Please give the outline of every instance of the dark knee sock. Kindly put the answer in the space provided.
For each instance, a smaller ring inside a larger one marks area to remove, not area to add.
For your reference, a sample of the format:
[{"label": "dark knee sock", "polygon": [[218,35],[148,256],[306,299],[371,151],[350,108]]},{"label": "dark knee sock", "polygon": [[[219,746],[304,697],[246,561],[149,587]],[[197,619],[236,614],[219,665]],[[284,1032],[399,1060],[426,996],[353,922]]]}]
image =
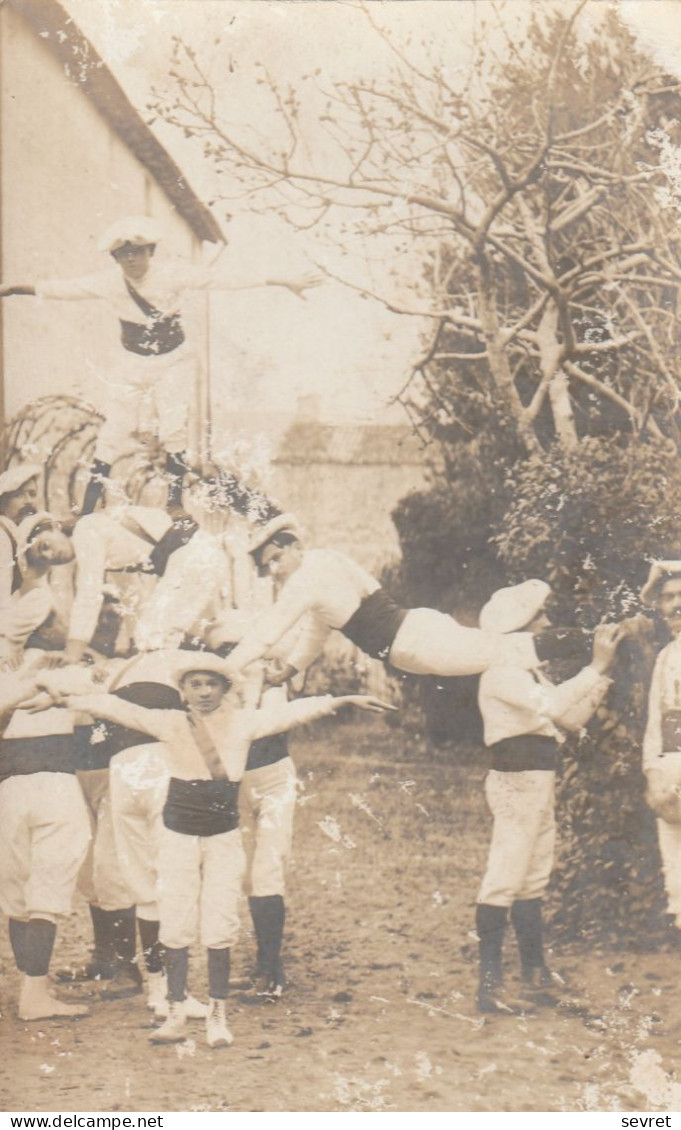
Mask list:
[{"label": "dark knee sock", "polygon": [[511,919],[516,933],[522,970],[523,974],[528,974],[532,969],[544,966],[542,909],[542,898],[522,900],[516,900],[511,909]]},{"label": "dark knee sock", "polygon": [[188,947],[178,948],[165,947],[165,960],[168,983],[168,999],[175,1002],[185,1000],[188,975],[189,951]]},{"label": "dark knee sock", "polygon": [[103,492],[103,479],[108,478],[111,468],[111,464],[95,457],[90,469],[90,476],[86,488],[81,511],[81,517],[93,512]]},{"label": "dark knee sock", "polygon": [[146,968],[149,973],[160,973],[164,967],[164,949],[159,940],[159,933],[160,923],[155,920],[148,920],[138,917],[137,921],[142,950]]},{"label": "dark knee sock", "polygon": [[22,972],[31,977],[47,976],[56,934],[56,924],[47,920],[36,918],[26,923],[24,961],[25,968]]},{"label": "dark knee sock", "polygon": [[503,940],[506,926],[508,911],[506,907],[500,907],[487,904],[478,904],[476,910],[476,930],[479,938],[480,978],[481,987],[489,988],[502,981],[502,956]]},{"label": "dark knee sock", "polygon": [[136,954],[136,906],[112,911],[112,928],[114,957],[119,963],[128,965],[134,962]]},{"label": "dark knee sock", "polygon": [[8,925],[10,942],[16,966],[20,972],[26,973],[26,940],[29,923],[13,918],[9,918]]},{"label": "dark knee sock", "polygon": [[89,909],[93,928],[94,944],[93,959],[103,963],[111,963],[114,958],[113,926],[116,912],[106,911],[95,905],[90,904]]},{"label": "dark knee sock", "polygon": [[166,454],[165,469],[166,477],[168,481],[168,492],[167,503],[168,507],[180,507],[182,503],[183,482],[188,466],[186,460],[186,452],[168,453]]},{"label": "dark knee sock", "polygon": [[209,993],[210,999],[222,1000],[227,999],[230,973],[230,948],[221,949],[207,948],[208,961]]},{"label": "dark knee sock", "polygon": [[277,895],[249,898],[249,906],[256,936],[258,955],[258,971],[276,978],[282,943],[285,920],[285,905],[283,896]]}]

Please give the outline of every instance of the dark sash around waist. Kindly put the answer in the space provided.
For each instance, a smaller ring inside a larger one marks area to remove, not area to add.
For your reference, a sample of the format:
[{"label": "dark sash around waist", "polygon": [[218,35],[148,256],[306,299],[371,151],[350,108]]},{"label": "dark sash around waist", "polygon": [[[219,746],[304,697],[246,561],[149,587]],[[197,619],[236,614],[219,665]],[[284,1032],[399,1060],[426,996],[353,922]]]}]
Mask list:
[{"label": "dark sash around waist", "polygon": [[172,777],[170,781],[163,813],[164,824],[169,830],[186,835],[207,837],[231,831],[238,827],[238,803],[239,783],[224,779],[202,780],[183,780]]},{"label": "dark sash around waist", "polygon": [[[137,745],[154,743],[159,740],[148,734],[110,721],[99,720],[93,724],[75,727],[78,751],[78,768],[85,771],[106,768],[113,756],[123,750]],[[141,681],[115,690],[111,693],[124,701],[152,709],[183,710],[182,701],[178,691],[165,685],[149,681]]]},{"label": "dark sash around waist", "polygon": [[490,746],[491,768],[497,771],[510,772],[537,770],[555,770],[557,765],[558,743],[555,738],[538,735],[522,735],[504,739]]},{"label": "dark sash around waist", "polygon": [[287,734],[281,733],[255,740],[251,745],[249,749],[246,767],[247,771],[258,769],[275,763],[289,756]]},{"label": "dark sash around waist", "polygon": [[0,782],[12,776],[35,774],[41,772],[49,772],[74,774],[78,766],[76,747],[73,734],[63,734],[24,738],[4,739],[0,744]]},{"label": "dark sash around waist", "polygon": [[150,356],[167,354],[177,349],[185,340],[185,336],[178,313],[165,317],[160,317],[150,323],[143,324],[120,319],[121,331],[121,342],[125,350],[142,356]]},{"label": "dark sash around waist", "polygon": [[673,710],[665,712],[662,716],[661,725],[662,749],[665,752],[677,752],[681,751],[681,710]]},{"label": "dark sash around waist", "polygon": [[355,613],[340,630],[347,638],[365,653],[375,658],[386,660],[397,633],[407,614],[407,610],[401,609],[383,588],[379,588],[375,592],[364,598]]}]

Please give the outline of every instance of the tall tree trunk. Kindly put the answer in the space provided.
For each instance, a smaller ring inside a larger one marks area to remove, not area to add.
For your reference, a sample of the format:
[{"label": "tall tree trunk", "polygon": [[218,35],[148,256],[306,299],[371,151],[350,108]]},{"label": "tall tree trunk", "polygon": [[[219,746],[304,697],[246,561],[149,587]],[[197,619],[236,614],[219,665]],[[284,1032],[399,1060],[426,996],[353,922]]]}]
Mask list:
[{"label": "tall tree trunk", "polygon": [[537,453],[540,446],[534,431],[533,424],[528,418],[514,381],[509,363],[505,345],[502,343],[496,307],[496,291],[492,267],[485,255],[479,252],[474,259],[477,283],[478,312],[486,344],[489,368],[498,393],[500,394],[508,411],[515,421],[519,436],[529,454]]},{"label": "tall tree trunk", "polygon": [[556,303],[552,300],[548,302],[537,331],[537,341],[539,349],[542,379],[548,382],[548,396],[552,411],[556,435],[561,446],[568,448],[576,446],[578,439],[569,393],[568,378],[560,366],[563,359],[563,346],[558,336],[559,322],[559,312]]}]

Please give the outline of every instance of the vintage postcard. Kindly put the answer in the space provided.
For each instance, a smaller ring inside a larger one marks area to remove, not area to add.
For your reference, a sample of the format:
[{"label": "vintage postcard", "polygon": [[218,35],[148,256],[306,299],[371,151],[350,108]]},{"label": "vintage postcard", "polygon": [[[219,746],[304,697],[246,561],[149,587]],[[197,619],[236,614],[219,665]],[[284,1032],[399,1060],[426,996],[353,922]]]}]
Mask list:
[{"label": "vintage postcard", "polygon": [[5,1040],[0,1097],[5,1112],[70,1112],[206,1113],[613,1112],[662,1118],[679,1109],[681,906],[681,449],[678,299],[681,282],[681,0],[0,0],[0,666],[0,1009]]}]

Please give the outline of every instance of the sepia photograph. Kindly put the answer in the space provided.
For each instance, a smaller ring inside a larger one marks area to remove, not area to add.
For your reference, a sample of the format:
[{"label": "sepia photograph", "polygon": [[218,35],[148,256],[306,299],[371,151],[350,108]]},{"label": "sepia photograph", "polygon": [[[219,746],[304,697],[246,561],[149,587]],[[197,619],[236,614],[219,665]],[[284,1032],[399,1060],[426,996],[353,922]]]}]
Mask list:
[{"label": "sepia photograph", "polygon": [[681,139],[681,0],[0,0],[0,1109],[4,1112],[138,1112],[152,1127],[161,1113],[612,1113],[663,1116],[681,1109]]}]

